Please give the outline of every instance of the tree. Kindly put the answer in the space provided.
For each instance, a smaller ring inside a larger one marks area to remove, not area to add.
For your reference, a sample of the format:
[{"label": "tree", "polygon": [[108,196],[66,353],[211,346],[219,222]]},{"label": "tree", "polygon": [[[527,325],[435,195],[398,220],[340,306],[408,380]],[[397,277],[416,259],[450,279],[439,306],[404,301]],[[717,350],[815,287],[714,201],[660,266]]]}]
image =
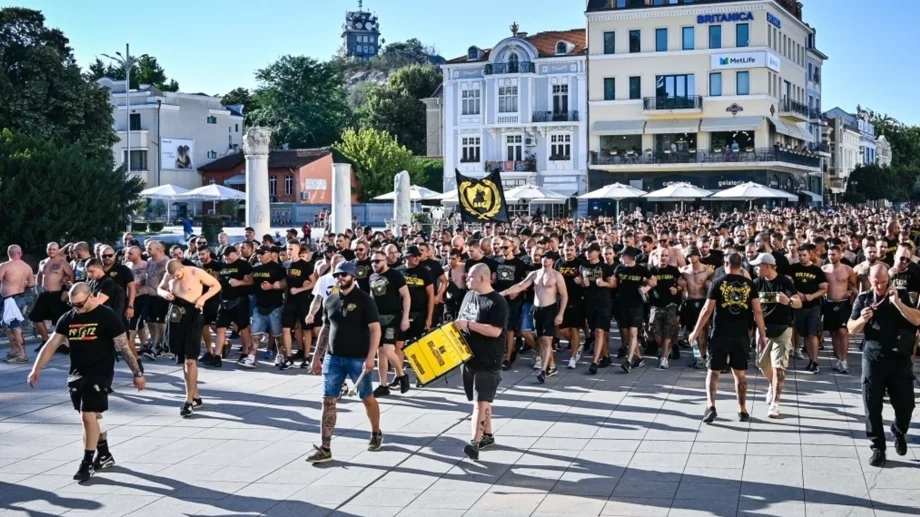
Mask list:
[{"label": "tree", "polygon": [[[368,128],[358,130],[348,129],[342,135],[340,141],[333,146],[338,153],[351,164],[360,183],[361,198],[365,201],[370,201],[375,197],[393,190],[393,177],[403,170],[408,170],[412,167],[414,158],[410,150],[403,146],[387,132]],[[415,185],[417,179],[425,179],[416,177],[411,179]]]},{"label": "tree", "polygon": [[322,63],[305,56],[285,56],[263,69],[257,71],[256,78],[259,84],[253,95],[255,109],[251,111],[253,124],[274,127],[272,142],[276,147],[286,143],[293,148],[310,148],[330,146],[337,141],[343,129],[350,123],[352,115],[347,102],[347,94],[341,69],[334,64]]},{"label": "tree", "polygon": [[414,157],[411,164],[407,169],[410,173],[410,177],[413,178],[413,184],[419,185],[438,192],[442,191],[443,187],[443,165],[443,159],[439,158],[418,157]]},{"label": "tree", "polygon": [[444,59],[438,55],[434,47],[424,45],[417,38],[412,38],[404,42],[397,42],[391,43],[385,46],[378,56],[372,60],[372,64],[375,68],[394,69],[415,64],[426,65],[443,63]]},{"label": "tree", "polygon": [[394,135],[401,143],[418,155],[423,155],[426,150],[426,109],[420,99],[430,96],[442,82],[442,75],[440,71],[430,66],[412,65],[398,69],[388,79],[387,84],[371,88],[367,96],[367,100],[361,111],[364,126],[387,131]]},{"label": "tree", "polygon": [[252,125],[252,113],[257,110],[257,106],[251,92],[245,88],[239,87],[232,90],[221,97],[221,104],[225,106],[234,105],[238,104],[243,106],[244,122],[246,126]]},{"label": "tree", "polygon": [[890,168],[876,165],[860,165],[850,173],[847,183],[847,189],[844,195],[845,201],[853,203],[862,203],[869,201],[891,199],[893,195],[895,179]]},{"label": "tree", "polygon": [[[168,79],[164,70],[155,57],[143,54],[132,67],[130,85],[133,90],[144,84],[151,85],[162,91],[177,92],[180,85],[173,79]],[[86,76],[90,80],[95,81],[102,77],[106,77],[123,81],[125,77],[124,67],[112,63],[106,64],[97,57],[94,62],[88,67]]]}]

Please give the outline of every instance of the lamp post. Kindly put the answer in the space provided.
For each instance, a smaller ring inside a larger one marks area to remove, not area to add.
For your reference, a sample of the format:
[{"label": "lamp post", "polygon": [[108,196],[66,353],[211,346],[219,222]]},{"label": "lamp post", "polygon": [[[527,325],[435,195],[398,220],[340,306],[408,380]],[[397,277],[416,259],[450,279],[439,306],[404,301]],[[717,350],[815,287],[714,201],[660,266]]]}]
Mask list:
[{"label": "lamp post", "polygon": [[129,44],[126,44],[126,51],[124,56],[119,52],[115,53],[117,58],[106,54],[101,54],[107,58],[122,66],[125,71],[125,107],[127,123],[126,130],[126,146],[125,165],[127,174],[131,172],[130,155],[130,133],[131,129],[130,124],[130,71],[134,64],[141,58],[146,56],[146,54],[136,57],[130,55],[129,48]]}]

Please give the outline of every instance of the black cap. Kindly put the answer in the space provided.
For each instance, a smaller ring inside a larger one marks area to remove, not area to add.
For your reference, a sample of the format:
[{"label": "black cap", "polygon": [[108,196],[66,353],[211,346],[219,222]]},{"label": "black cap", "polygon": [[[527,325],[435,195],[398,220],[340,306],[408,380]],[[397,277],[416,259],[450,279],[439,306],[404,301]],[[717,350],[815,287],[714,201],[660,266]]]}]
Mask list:
[{"label": "black cap", "polygon": [[621,250],[620,254],[623,256],[627,256],[633,258],[633,259],[637,257],[639,253],[639,250],[634,247],[628,246]]},{"label": "black cap", "polygon": [[267,253],[272,251],[272,247],[266,246],[262,245],[264,246],[260,246],[255,250],[255,254],[260,254]]},{"label": "black cap", "polygon": [[416,246],[409,246],[404,253],[405,258],[406,257],[420,257],[420,249]]},{"label": "black cap", "polygon": [[691,246],[686,250],[685,255],[688,258],[695,255],[696,256],[701,257],[701,253],[699,249],[695,246]]},{"label": "black cap", "polygon": [[230,255],[231,253],[238,252],[238,251],[235,246],[227,246],[223,251],[223,256],[226,257]]},{"label": "black cap", "polygon": [[280,254],[281,252],[285,250],[285,248],[283,248],[280,246],[273,246],[269,248],[272,253]]}]

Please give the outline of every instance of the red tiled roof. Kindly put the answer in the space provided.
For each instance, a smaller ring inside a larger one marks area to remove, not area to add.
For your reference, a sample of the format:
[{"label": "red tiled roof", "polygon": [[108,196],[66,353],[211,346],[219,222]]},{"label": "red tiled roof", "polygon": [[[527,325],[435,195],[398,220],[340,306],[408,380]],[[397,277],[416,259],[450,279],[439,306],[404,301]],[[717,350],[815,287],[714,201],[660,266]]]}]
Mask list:
[{"label": "red tiled roof", "polygon": [[[269,154],[268,168],[298,168],[331,154],[331,150],[327,148],[312,149],[271,150]],[[244,157],[243,152],[238,152],[218,159],[198,168],[199,171],[219,171],[230,170],[236,167],[244,161]]]},{"label": "red tiled roof", "polygon": [[[527,36],[523,38],[532,44],[537,49],[539,57],[553,57],[557,56],[555,49],[556,44],[560,41],[565,41],[574,44],[574,48],[564,56],[585,54],[587,49],[586,38],[586,30],[582,28],[562,31],[546,31]],[[482,49],[479,60],[469,60],[467,56],[458,57],[447,61],[447,64],[451,64],[471,62],[480,62],[487,61],[492,49]]]}]

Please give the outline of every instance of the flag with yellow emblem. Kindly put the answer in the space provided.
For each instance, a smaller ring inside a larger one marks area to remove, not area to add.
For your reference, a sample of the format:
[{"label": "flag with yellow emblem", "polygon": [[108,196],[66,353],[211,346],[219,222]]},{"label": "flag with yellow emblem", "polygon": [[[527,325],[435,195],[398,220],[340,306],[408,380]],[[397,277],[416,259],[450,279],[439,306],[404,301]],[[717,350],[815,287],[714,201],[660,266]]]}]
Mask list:
[{"label": "flag with yellow emblem", "polygon": [[455,170],[459,205],[463,222],[469,223],[484,222],[499,222],[506,223],[510,222],[499,172],[494,171],[479,180],[462,175],[459,170]]}]

